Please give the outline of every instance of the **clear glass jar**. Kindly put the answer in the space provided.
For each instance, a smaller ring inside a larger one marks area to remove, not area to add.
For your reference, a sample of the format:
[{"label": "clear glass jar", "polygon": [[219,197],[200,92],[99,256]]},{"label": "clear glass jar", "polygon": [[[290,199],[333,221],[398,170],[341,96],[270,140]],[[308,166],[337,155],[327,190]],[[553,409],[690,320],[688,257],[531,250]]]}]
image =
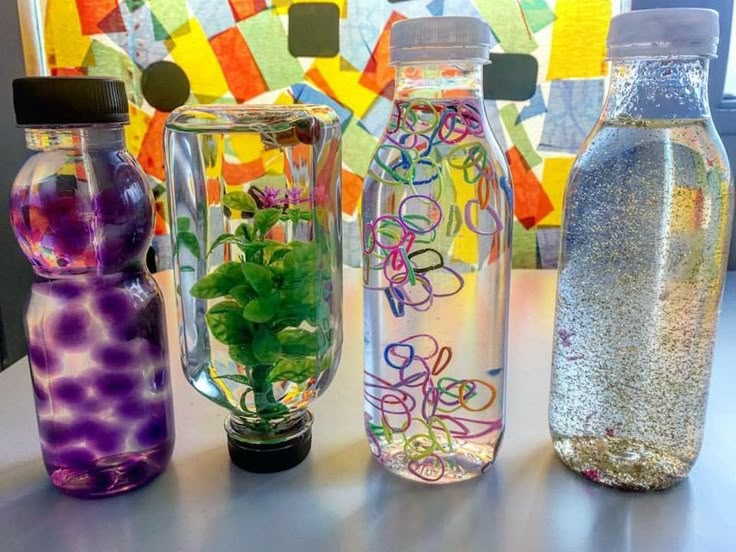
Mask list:
[{"label": "clear glass jar", "polygon": [[[555,451],[567,466],[599,484],[639,490],[666,488],[687,476],[701,447],[717,320],[728,257],[733,207],[733,183],[725,152],[710,116],[707,89],[709,57],[681,52],[671,55],[626,55],[626,50],[613,60],[611,84],[603,113],[574,164],[566,192],[559,274],[549,419]],[[656,26],[656,15],[647,20]],[[639,42],[647,43],[646,33]]]},{"label": "clear glass jar", "polygon": [[[153,201],[147,178],[133,157],[125,149],[122,123],[53,124],[53,113],[48,124],[25,119],[44,116],[28,96],[44,97],[39,91],[50,91],[57,97],[47,102],[46,109],[61,112],[86,95],[85,83],[98,93],[105,82],[77,79],[71,95],[66,83],[48,79],[17,79],[16,84],[16,113],[20,124],[26,127],[26,144],[34,153],[25,163],[12,186],[10,204],[11,224],[22,250],[33,266],[35,277],[26,314],[26,332],[43,458],[52,483],[65,493],[83,497],[97,497],[117,494],[143,485],[163,471],[172,455],[174,432],[163,296],[144,263],[153,232]],[[118,115],[127,113],[123,83],[118,81],[122,99]],[[93,107],[80,105],[82,111]]]},{"label": "clear glass jar", "polygon": [[232,461],[248,471],[279,471],[300,463],[310,451],[312,416],[306,407],[328,387],[338,365],[342,343],[342,285],[340,209],[340,126],[335,113],[325,106],[271,106],[183,107],[172,113],[166,125],[165,140],[171,216],[183,362],[186,376],[198,392],[230,411],[225,424]]},{"label": "clear glass jar", "polygon": [[[373,455],[388,469],[404,477],[428,483],[447,483],[476,477],[494,462],[503,432],[507,324],[513,202],[508,167],[487,121],[482,94],[482,67],[488,56],[483,40],[489,28],[481,21],[468,18],[431,18],[399,23],[392,30],[392,45],[399,51],[394,36],[406,32],[427,48],[426,59],[405,59],[401,52],[391,51],[396,65],[396,85],[393,112],[366,176],[361,209],[363,252],[365,347],[364,369],[365,427]],[[434,51],[427,40],[452,40],[451,26],[476,29],[478,37],[469,42],[482,52],[465,59],[467,48]],[[440,25],[428,33],[405,26]]]}]

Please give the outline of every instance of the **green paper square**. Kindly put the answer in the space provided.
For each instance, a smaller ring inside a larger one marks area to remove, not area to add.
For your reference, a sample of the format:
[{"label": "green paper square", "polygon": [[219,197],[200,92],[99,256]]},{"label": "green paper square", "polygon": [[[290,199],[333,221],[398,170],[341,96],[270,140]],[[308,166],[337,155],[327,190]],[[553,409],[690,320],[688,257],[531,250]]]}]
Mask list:
[{"label": "green paper square", "polygon": [[533,228],[527,231],[522,224],[515,220],[513,230],[513,243],[512,264],[513,268],[526,269],[534,269],[539,268],[537,246],[537,229]]},{"label": "green paper square", "polygon": [[377,142],[373,136],[358,125],[355,117],[352,117],[344,134],[343,139],[343,149],[342,156],[344,161],[351,170],[356,174],[363,176],[367,173]]},{"label": "green paper square", "polygon": [[302,80],[304,71],[299,63],[289,52],[287,42],[287,37],[279,17],[274,16],[269,9],[261,12],[238,23],[238,26],[242,32],[261,73],[269,89],[273,90],[287,87]]},{"label": "green paper square", "polygon": [[521,0],[521,6],[524,11],[527,22],[531,30],[535,33],[554,22],[556,18],[553,11],[549,7],[545,0]]}]

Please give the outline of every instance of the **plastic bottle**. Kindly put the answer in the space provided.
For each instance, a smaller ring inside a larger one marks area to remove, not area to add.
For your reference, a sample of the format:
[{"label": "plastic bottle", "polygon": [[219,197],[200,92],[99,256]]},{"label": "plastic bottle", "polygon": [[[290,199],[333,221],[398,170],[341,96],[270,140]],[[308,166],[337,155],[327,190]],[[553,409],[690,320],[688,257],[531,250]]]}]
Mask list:
[{"label": "plastic bottle", "polygon": [[709,58],[715,55],[718,41],[718,13],[696,9],[636,10],[613,19],[607,44],[613,67],[610,90],[600,119],[574,163],[565,198],[554,343],[549,420],[555,450],[567,466],[594,481],[616,487],[641,490],[665,488],[686,477],[696,459],[701,445],[717,321],[729,250],[733,205],[733,183],[725,152],[710,116],[707,87]]},{"label": "plastic bottle", "polygon": [[10,203],[11,226],[22,249],[36,273],[26,315],[28,347],[43,458],[52,483],[64,493],[85,497],[110,496],[141,486],[160,474],[170,459],[175,440],[162,293],[143,263],[153,230],[153,200],[145,174],[125,148],[123,126],[129,119],[124,83],[111,79],[38,77],[17,79],[13,84],[17,123],[25,128],[27,146],[34,152],[20,171],[12,187]]},{"label": "plastic bottle", "polygon": [[342,260],[340,184],[340,122],[329,107],[300,105],[244,106],[184,106],[174,111],[166,122],[165,141],[173,244],[183,366],[188,381],[198,392],[229,411],[225,422],[230,458],[237,467],[253,472],[276,472],[294,467],[305,459],[311,450],[313,416],[307,407],[327,389],[338,367],[342,346]]},{"label": "plastic bottle", "polygon": [[490,30],[483,20],[464,17],[417,18],[394,24],[391,35],[391,63],[396,66],[396,86],[392,114],[366,176],[361,209],[362,223],[365,342],[365,427],[372,452],[386,468],[406,478],[431,483],[462,481],[479,475],[494,461],[503,434],[507,323],[513,203],[508,167],[486,119],[482,84],[483,66],[489,59]]}]

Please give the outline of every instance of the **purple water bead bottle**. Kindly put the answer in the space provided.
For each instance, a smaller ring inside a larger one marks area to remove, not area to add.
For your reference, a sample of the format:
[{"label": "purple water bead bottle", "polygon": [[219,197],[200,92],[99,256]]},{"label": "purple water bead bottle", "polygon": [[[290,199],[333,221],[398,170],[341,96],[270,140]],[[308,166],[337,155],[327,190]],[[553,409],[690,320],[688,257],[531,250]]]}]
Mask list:
[{"label": "purple water bead bottle", "polygon": [[153,230],[153,201],[144,172],[125,148],[123,126],[129,119],[124,83],[111,79],[81,78],[21,78],[13,82],[16,122],[26,129],[27,146],[36,153],[24,164],[12,187],[10,211],[13,230],[22,249],[32,265],[36,276],[26,314],[26,332],[43,458],[53,484],[65,493],[86,497],[108,496],[137,488],[160,474],[170,459],[175,440],[162,293],[143,263]]}]

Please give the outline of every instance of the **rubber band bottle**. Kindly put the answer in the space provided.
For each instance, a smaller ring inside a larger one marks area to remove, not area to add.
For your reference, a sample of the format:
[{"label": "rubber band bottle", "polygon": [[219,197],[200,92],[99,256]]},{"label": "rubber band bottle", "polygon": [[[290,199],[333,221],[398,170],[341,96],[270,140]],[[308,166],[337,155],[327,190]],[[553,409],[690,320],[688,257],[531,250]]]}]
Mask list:
[{"label": "rubber band bottle", "polygon": [[27,147],[33,151],[13,183],[10,200],[11,225],[22,250],[34,269],[34,280],[26,313],[28,348],[43,459],[53,485],[65,493],[82,497],[110,496],[142,486],[161,473],[169,462],[174,444],[174,427],[163,297],[144,260],[152,238],[154,222],[153,199],[147,177],[125,146],[123,125],[128,122],[128,102],[123,81],[102,78],[34,77],[18,79],[13,83],[16,120],[25,130]]},{"label": "rubber band bottle", "polygon": [[734,202],[733,182],[725,151],[710,116],[707,87],[709,58],[715,55],[718,42],[718,13],[693,8],[632,11],[612,19],[608,42],[609,56],[612,60],[612,80],[602,115],[575,161],[565,196],[549,413],[550,428],[556,453],[568,467],[596,483],[632,490],[662,489],[687,477],[701,447],[717,322],[728,257]]},{"label": "rubber band bottle", "polygon": [[363,264],[365,341],[364,378],[365,427],[372,452],[383,466],[405,478],[431,483],[448,483],[473,478],[484,472],[494,461],[503,435],[508,299],[511,254],[512,194],[507,165],[487,122],[482,93],[483,65],[489,60],[490,28],[482,20],[464,17],[417,18],[394,24],[391,35],[391,61],[396,67],[396,87],[391,116],[366,176],[361,209]]}]

